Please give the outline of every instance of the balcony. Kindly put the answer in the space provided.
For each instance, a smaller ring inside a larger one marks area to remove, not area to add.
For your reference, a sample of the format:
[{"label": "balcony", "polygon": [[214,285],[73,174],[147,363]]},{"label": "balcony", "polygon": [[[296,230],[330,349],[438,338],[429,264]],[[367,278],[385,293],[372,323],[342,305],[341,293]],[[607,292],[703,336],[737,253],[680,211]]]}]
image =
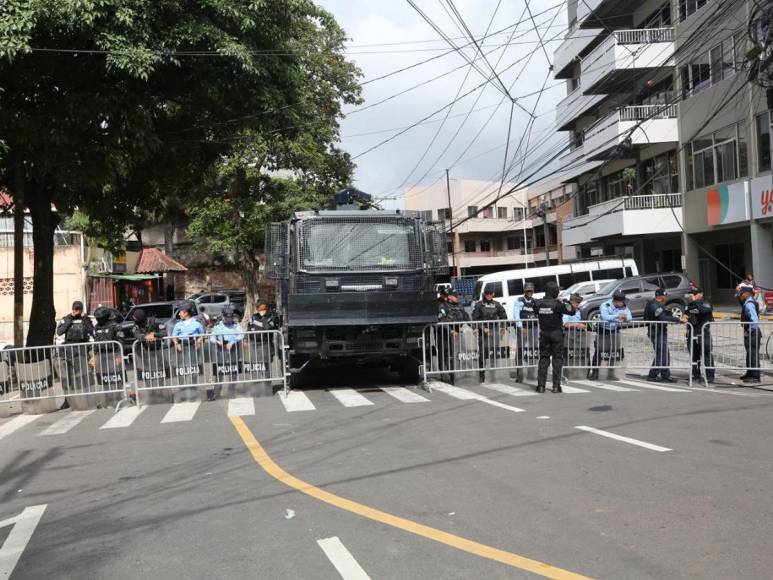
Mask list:
[{"label": "balcony", "polygon": [[605,30],[601,28],[584,30],[575,27],[565,38],[554,53],[554,77],[557,79],[572,77],[570,65],[578,58],[584,55],[589,48]]},{"label": "balcony", "polygon": [[655,29],[645,29],[623,30],[612,33],[582,61],[581,72],[584,95],[609,94],[617,92],[628,92],[631,88],[631,83],[636,81],[644,73],[650,73],[653,78],[672,74],[674,47],[674,40],[673,28],[659,28]]},{"label": "balcony", "polygon": [[473,233],[493,233],[522,230],[525,226],[527,229],[534,227],[534,220],[528,219],[524,221],[519,217],[515,219],[487,218],[475,218],[467,219],[454,228],[454,233],[460,234]]},{"label": "balcony", "polygon": [[580,28],[586,29],[595,27],[616,28],[631,25],[632,8],[630,0],[579,0],[577,6],[577,19]]},{"label": "balcony", "polygon": [[605,160],[614,155],[616,147],[626,139],[630,139],[632,145],[650,145],[656,143],[669,143],[678,141],[677,105],[643,105],[621,107],[586,130],[584,148],[586,159],[590,161]]},{"label": "balcony", "polygon": [[581,86],[570,93],[558,103],[556,110],[556,122],[557,130],[564,131],[573,128],[577,120],[596,106],[605,98],[605,95],[584,95]]},{"label": "balcony", "polygon": [[[546,260],[545,247],[538,247],[529,250],[528,254],[521,249],[501,251],[467,253],[461,252],[456,255],[457,266],[463,268],[489,266],[501,267],[503,269],[511,268],[516,269],[535,262],[542,262]],[[551,245],[549,251],[549,260],[570,260],[576,258],[576,250],[565,246],[559,249],[556,245]],[[449,266],[451,261],[449,256]]]},{"label": "balcony", "polygon": [[680,225],[683,221],[682,196],[680,193],[654,194],[621,197],[588,207],[589,213],[565,220],[562,227],[562,240],[564,245],[569,246],[588,243],[594,240],[615,236],[637,236],[681,232]]}]

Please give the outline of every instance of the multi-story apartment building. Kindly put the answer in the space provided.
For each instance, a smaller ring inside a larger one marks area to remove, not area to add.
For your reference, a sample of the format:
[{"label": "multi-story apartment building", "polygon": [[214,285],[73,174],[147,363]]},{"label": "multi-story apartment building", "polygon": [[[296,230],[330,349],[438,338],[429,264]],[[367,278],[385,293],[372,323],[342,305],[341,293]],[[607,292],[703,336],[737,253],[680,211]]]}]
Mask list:
[{"label": "multi-story apartment building", "polygon": [[681,225],[683,214],[679,182],[677,101],[674,54],[675,46],[674,25],[687,10],[687,5],[703,4],[698,0],[645,0],[638,2],[618,0],[568,0],[570,30],[554,55],[554,76],[567,82],[567,95],[557,106],[556,117],[557,129],[569,133],[570,149],[560,160],[563,180],[578,186],[574,217],[563,222],[563,245],[577,246],[581,258],[613,255],[636,258],[641,271],[682,269]]},{"label": "multi-story apartment building", "polygon": [[751,0],[710,0],[696,3],[695,12],[675,25],[677,47],[698,30],[705,40],[700,46],[677,55],[676,63],[680,93],[683,99],[680,108],[681,185],[684,192],[684,242],[686,271],[704,287],[715,302],[731,302],[739,276],[753,271],[757,284],[773,289],[773,188],[771,154],[773,150],[773,95],[749,80],[747,56],[754,47],[748,36],[749,21],[754,21],[754,8],[761,3]]},{"label": "multi-story apartment building", "polygon": [[[562,220],[571,215],[572,187],[555,181],[531,188],[518,190],[489,206],[500,190],[500,182],[451,179],[448,183],[441,181],[429,186],[408,189],[405,194],[405,209],[424,212],[427,220],[444,221],[449,224],[449,265],[453,276],[479,275],[502,270],[541,266],[574,259],[576,254],[573,248],[562,248],[560,242],[560,225]],[[513,184],[504,183],[502,190],[507,191]]]}]

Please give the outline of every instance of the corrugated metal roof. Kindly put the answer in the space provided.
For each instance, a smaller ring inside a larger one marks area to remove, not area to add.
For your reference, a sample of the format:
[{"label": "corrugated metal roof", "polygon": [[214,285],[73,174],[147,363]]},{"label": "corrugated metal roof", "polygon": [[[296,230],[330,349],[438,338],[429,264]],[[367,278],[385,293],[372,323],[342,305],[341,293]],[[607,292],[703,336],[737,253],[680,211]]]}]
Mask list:
[{"label": "corrugated metal roof", "polygon": [[169,256],[162,253],[159,249],[153,248],[143,248],[137,268],[137,273],[140,274],[162,272],[184,272],[188,269]]}]

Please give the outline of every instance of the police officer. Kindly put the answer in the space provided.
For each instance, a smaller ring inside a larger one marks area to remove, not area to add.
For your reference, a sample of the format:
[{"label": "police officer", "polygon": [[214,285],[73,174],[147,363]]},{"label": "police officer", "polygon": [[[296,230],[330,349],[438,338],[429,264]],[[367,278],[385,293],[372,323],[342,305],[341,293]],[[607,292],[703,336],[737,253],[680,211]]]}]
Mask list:
[{"label": "police officer", "polygon": [[101,307],[94,312],[94,316],[97,322],[94,328],[94,334],[95,342],[102,342],[117,340],[117,333],[118,325],[115,321],[111,319],[111,313],[109,309]]},{"label": "police officer", "polygon": [[524,287],[524,295],[518,298],[514,305],[514,314],[513,318],[516,322],[516,327],[522,329],[521,332],[526,335],[526,329],[523,327],[522,320],[532,320],[537,318],[536,309],[536,302],[533,297],[534,289],[534,285],[531,283],[527,283]]},{"label": "police officer", "polygon": [[[712,340],[709,330],[704,328],[706,324],[713,321],[713,306],[705,299],[702,291],[699,287],[695,286],[689,290],[690,301],[687,305],[686,313],[682,317],[682,322],[692,324],[692,340],[690,345],[692,362],[692,379],[701,379],[700,362],[702,359],[706,369],[706,379],[708,383],[715,383],[715,371],[712,350]],[[688,341],[690,334],[688,332]]]},{"label": "police officer", "polygon": [[746,383],[757,383],[761,382],[760,359],[761,331],[759,325],[759,312],[755,297],[755,287],[748,284],[740,284],[737,295],[742,307],[741,318],[744,328],[744,346],[746,353],[746,362],[747,372],[739,378]]},{"label": "police officer", "polygon": [[438,321],[442,321],[446,314],[448,310],[448,298],[449,294],[445,289],[441,289],[438,293]]},{"label": "police officer", "polygon": [[83,314],[83,304],[80,300],[72,303],[71,313],[64,317],[57,326],[56,332],[57,336],[64,336],[64,344],[73,346],[65,349],[64,357],[66,365],[67,388],[86,387],[88,368],[88,351],[86,345],[94,335],[94,329],[90,319]]},{"label": "police officer", "polygon": [[[215,349],[216,374],[218,378],[224,376],[233,376],[238,374],[232,369],[242,361],[242,349],[244,338],[244,334],[236,318],[233,307],[226,305],[222,311],[222,320],[214,326],[209,336],[209,342]],[[207,399],[212,402],[219,397],[222,389],[222,383],[217,383],[213,389],[207,391]],[[231,398],[233,398],[233,389],[231,389]]]},{"label": "police officer", "polygon": [[[441,370],[449,370],[449,383],[454,385],[455,379],[453,372],[455,368],[455,357],[460,348],[460,332],[458,327],[451,326],[445,327],[439,327],[438,346],[437,345],[439,368]],[[470,316],[458,301],[458,295],[455,290],[451,290],[447,295],[447,304],[445,305],[443,317],[438,320],[442,323],[462,323],[470,320]]]},{"label": "police officer", "polygon": [[[647,380],[651,382],[662,382],[673,383],[677,381],[670,376],[670,355],[668,347],[668,324],[650,324],[647,328],[648,336],[654,348],[655,356]],[[667,311],[664,305],[667,297],[667,292],[662,288],[658,288],[655,292],[655,299],[647,302],[644,313],[644,321],[653,322],[672,323],[677,321],[671,312]]]},{"label": "police officer", "polygon": [[260,300],[257,305],[255,314],[249,319],[247,327],[249,331],[275,330],[279,327],[275,311],[269,308],[268,302],[264,300]]},{"label": "police officer", "polygon": [[[249,358],[250,364],[253,368],[258,367],[262,368],[262,373],[269,374],[270,368],[276,355],[277,346],[271,338],[264,335],[256,334],[248,335],[249,353]],[[247,326],[247,330],[251,332],[278,330],[280,325],[276,314],[274,310],[270,308],[268,302],[264,300],[260,300],[257,304],[256,311],[249,320]]]},{"label": "police officer", "polygon": [[547,282],[545,289],[545,298],[536,302],[536,312],[540,328],[539,340],[540,356],[538,368],[538,378],[536,391],[544,394],[547,378],[547,371],[552,359],[552,367],[553,393],[562,393],[561,378],[563,363],[564,338],[563,329],[563,315],[574,315],[577,309],[570,303],[558,300],[559,288],[555,282]]},{"label": "police officer", "polygon": [[620,291],[614,293],[612,299],[602,304],[600,308],[600,321],[597,333],[594,353],[588,375],[589,380],[598,380],[600,358],[603,352],[609,352],[610,356],[619,349],[620,341],[619,334],[621,324],[632,321],[632,314],[626,303],[626,295]]},{"label": "police officer", "polygon": [[[503,306],[498,302],[494,300],[494,293],[493,289],[485,288],[483,300],[479,301],[474,308],[472,317],[473,321],[493,322],[499,320],[507,320],[507,315]],[[496,332],[496,325],[492,324],[480,325],[479,343],[479,347],[481,359],[481,367],[485,369],[485,367],[491,355],[498,352],[499,342],[499,338]],[[481,370],[479,374],[481,382],[485,381],[485,370]],[[500,331],[504,331],[503,326]]]}]

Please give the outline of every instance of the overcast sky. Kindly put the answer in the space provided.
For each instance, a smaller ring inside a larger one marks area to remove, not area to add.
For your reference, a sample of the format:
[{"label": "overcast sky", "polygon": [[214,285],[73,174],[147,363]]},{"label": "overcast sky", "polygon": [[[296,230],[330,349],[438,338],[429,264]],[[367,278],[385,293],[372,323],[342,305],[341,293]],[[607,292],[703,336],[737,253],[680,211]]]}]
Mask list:
[{"label": "overcast sky", "polygon": [[[317,0],[324,7],[333,13],[351,40],[346,51],[362,71],[364,103],[359,107],[347,107],[348,117],[342,122],[342,146],[357,158],[356,187],[377,195],[398,196],[409,186],[433,183],[450,167],[452,179],[500,179],[511,105],[479,54],[476,63],[481,72],[472,69],[460,55],[454,52],[382,80],[372,80],[452,49],[405,0]],[[480,42],[487,57],[510,94],[517,99],[512,122],[510,158],[525,132],[530,111],[537,109],[526,165],[537,164],[561,147],[561,137],[553,131],[554,107],[565,95],[564,83],[548,77],[546,90],[537,103],[537,95],[523,96],[541,90],[550,66],[523,2],[491,0],[456,0],[452,2],[476,38],[483,36],[491,20],[490,33],[507,29]],[[530,0],[529,5],[543,38],[550,63],[567,27],[565,4],[557,0]],[[452,20],[444,8],[451,10],[446,0],[414,0],[419,7],[458,45],[466,44],[458,20]],[[418,126],[369,152],[363,152],[452,102],[461,88],[460,96],[472,91],[468,96]],[[381,104],[377,102],[449,71],[449,74]],[[471,59],[477,55],[472,44],[464,49]],[[520,174],[520,164],[511,172],[511,178]],[[483,89],[472,90],[491,76]],[[357,113],[353,109],[376,105]],[[469,110],[473,110],[466,122],[462,124]],[[514,27],[523,13],[522,24]],[[432,147],[426,150],[439,130]]]}]

